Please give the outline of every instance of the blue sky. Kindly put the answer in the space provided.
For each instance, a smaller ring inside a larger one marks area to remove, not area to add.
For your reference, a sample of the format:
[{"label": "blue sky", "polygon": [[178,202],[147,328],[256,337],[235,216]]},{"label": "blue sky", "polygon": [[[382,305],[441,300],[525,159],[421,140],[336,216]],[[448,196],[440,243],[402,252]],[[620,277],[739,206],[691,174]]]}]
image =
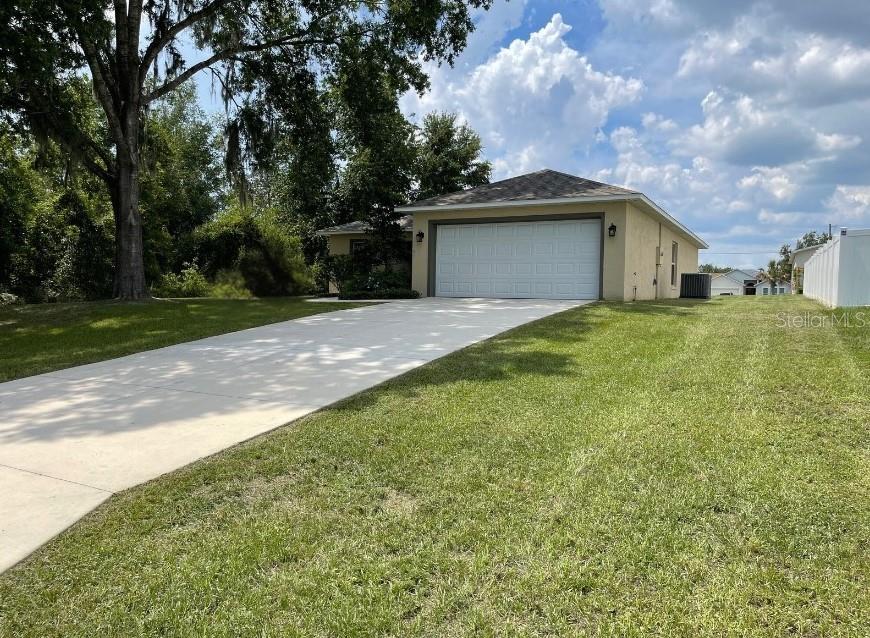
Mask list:
[{"label": "blue sky", "polygon": [[454,67],[428,65],[432,86],[425,95],[404,95],[401,108],[417,120],[430,110],[454,111],[480,133],[497,179],[547,167],[643,191],[707,240],[712,248],[701,255],[702,261],[748,267],[764,265],[782,243],[791,242],[808,230],[842,226],[870,228],[870,3],[865,0],[796,1],[789,0],[577,0],[568,3],[545,0],[496,0],[490,10],[476,15],[477,28]]},{"label": "blue sky", "polygon": [[428,94],[404,96],[403,110],[418,117],[434,109],[455,111],[481,134],[498,178],[547,167],[642,190],[711,243],[701,260],[737,266],[762,266],[783,243],[792,242],[807,230],[844,226],[870,228],[870,2],[815,2],[731,0],[585,0],[574,2],[497,0],[491,10],[477,17],[478,28],[454,68],[429,66],[432,87]]}]

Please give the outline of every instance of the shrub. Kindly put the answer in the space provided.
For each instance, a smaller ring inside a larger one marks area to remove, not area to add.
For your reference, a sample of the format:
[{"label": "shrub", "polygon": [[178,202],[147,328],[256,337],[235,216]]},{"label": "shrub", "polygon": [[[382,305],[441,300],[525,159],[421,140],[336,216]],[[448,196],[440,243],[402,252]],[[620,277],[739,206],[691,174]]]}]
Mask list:
[{"label": "shrub", "polygon": [[339,299],[348,300],[387,299],[414,299],[419,298],[419,292],[407,288],[389,288],[377,290],[350,290],[339,294]]},{"label": "shrub", "polygon": [[222,270],[217,273],[215,281],[211,288],[210,296],[218,298],[233,299],[248,299],[253,298],[253,295],[246,285],[245,280],[241,273],[236,270]]},{"label": "shrub", "polygon": [[384,298],[388,291],[410,291],[410,273],[406,270],[389,270],[378,268],[362,273],[357,272],[350,275],[345,279],[339,288],[341,295],[352,294],[373,293],[368,298]]},{"label": "shrub", "polygon": [[235,207],[216,219],[198,228],[194,235],[194,252],[198,255],[205,274],[209,277],[216,277],[221,270],[235,270],[241,274],[246,289],[258,296],[298,295],[311,291],[313,284],[312,275],[304,260],[299,239],[294,236],[267,211],[256,215],[247,209]]},{"label": "shrub", "polygon": [[35,302],[96,299],[110,296],[112,284],[113,233],[109,224],[97,217],[93,204],[80,192],[70,189],[53,201],[44,201],[35,206],[25,229],[24,241],[11,259],[10,290],[29,301]]},{"label": "shrub", "polygon": [[0,292],[0,306],[6,306],[24,304],[23,300],[19,297],[11,293],[5,292]]},{"label": "shrub", "polygon": [[169,273],[162,275],[159,285],[153,288],[152,292],[159,297],[203,297],[208,296],[211,290],[211,286],[195,264],[188,264],[179,274]]}]

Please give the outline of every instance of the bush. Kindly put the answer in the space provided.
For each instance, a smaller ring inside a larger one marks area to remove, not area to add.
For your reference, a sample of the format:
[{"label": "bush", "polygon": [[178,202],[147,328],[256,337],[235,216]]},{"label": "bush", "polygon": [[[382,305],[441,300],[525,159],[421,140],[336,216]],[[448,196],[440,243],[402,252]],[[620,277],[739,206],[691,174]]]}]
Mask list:
[{"label": "bush", "polygon": [[233,270],[223,270],[218,272],[214,283],[211,288],[210,296],[218,298],[233,299],[249,299],[254,297],[251,291],[246,287],[245,280],[240,272]]},{"label": "bush", "polygon": [[93,206],[81,192],[68,190],[54,201],[44,201],[35,206],[25,229],[25,239],[11,260],[10,290],[29,301],[36,302],[98,299],[110,296],[112,287],[113,232],[107,222],[98,218]]},{"label": "bush", "polygon": [[6,306],[24,304],[23,300],[19,297],[11,293],[5,292],[0,292],[0,306]]},{"label": "bush", "polygon": [[189,264],[179,274],[169,273],[162,275],[159,285],[152,289],[152,293],[159,297],[181,297],[185,298],[210,296],[211,286],[195,264]]},{"label": "bush", "polygon": [[347,276],[339,287],[341,295],[352,294],[373,293],[369,298],[384,298],[389,291],[411,291],[410,282],[410,273],[406,270],[397,270],[375,269],[361,273],[357,272]]},{"label": "bush", "polygon": [[276,296],[304,294],[312,289],[313,283],[311,272],[304,262],[300,240],[294,236],[267,211],[255,216],[250,210],[237,207],[197,229],[194,235],[194,251],[198,256],[206,277],[216,277],[221,270],[237,271],[244,280],[244,287],[256,296]]},{"label": "bush", "polygon": [[352,290],[340,293],[338,298],[344,300],[388,299],[414,299],[419,298],[419,292],[406,288],[389,288],[375,291],[373,290]]}]

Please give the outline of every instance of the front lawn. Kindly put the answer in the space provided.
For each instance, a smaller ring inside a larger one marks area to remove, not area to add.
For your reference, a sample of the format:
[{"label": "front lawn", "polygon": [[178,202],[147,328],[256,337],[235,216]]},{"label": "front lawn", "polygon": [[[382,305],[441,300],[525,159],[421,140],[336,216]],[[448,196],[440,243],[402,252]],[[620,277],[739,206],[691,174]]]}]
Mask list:
[{"label": "front lawn", "polygon": [[353,307],[359,304],[331,304],[311,303],[299,298],[270,298],[251,300],[196,299],[192,300],[154,300],[143,302],[105,302],[29,305],[0,308],[0,382],[68,367],[117,357],[214,335],[339,309]]},{"label": "front lawn", "polygon": [[785,298],[591,305],[548,318],[456,353],[291,425],[118,496],[0,578],[0,636],[411,636],[743,635],[865,636],[870,634],[870,465],[867,452],[870,417],[870,314],[851,313],[851,325],[802,327],[795,317],[832,315],[806,299]]}]

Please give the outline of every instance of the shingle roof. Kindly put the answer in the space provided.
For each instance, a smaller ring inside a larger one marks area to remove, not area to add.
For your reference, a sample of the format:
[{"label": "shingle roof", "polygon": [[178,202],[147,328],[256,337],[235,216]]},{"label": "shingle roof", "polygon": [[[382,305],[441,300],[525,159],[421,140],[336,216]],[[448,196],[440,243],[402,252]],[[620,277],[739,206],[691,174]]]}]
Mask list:
[{"label": "shingle roof", "polygon": [[[355,221],[327,228],[317,231],[317,235],[343,234],[360,233],[365,233],[370,230],[370,226],[365,221]],[[396,220],[402,230],[410,232],[413,228],[413,217],[410,215],[406,215]]]},{"label": "shingle roof", "polygon": [[410,210],[424,207],[505,202],[514,202],[555,199],[631,195],[638,195],[638,192],[548,169],[545,169],[464,190],[418,201],[401,208],[401,210]]}]

